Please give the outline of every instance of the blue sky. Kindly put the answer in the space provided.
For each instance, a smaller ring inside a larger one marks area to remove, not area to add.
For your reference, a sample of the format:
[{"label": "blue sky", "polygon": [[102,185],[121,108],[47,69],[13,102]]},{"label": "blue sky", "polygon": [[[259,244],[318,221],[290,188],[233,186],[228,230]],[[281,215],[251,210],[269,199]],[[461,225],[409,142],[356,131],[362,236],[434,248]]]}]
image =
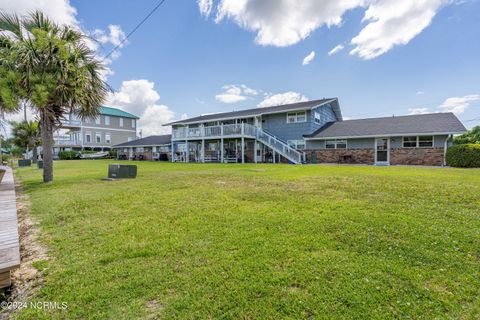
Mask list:
[{"label": "blue sky", "polygon": [[[109,103],[138,114],[144,118],[140,123],[147,134],[165,131],[159,124],[185,115],[194,116],[202,113],[228,111],[264,105],[327,97],[338,97],[345,117],[358,118],[453,110],[469,129],[480,122],[467,120],[480,118],[480,0],[458,1],[424,0],[425,5],[409,8],[400,1],[382,0],[375,4],[344,8],[332,1],[304,0],[310,8],[298,9],[294,1],[251,0],[185,1],[166,0],[165,4],[135,33],[108,64],[112,72],[107,79],[116,92],[109,99]],[[100,57],[106,53],[156,5],[159,1],[76,1],[53,0],[46,12],[65,22],[74,24],[104,42],[97,50]],[[18,12],[39,4],[31,0],[20,0],[21,5],[8,4]],[[309,64],[301,63],[313,50],[316,54]],[[345,47],[333,55],[327,54],[338,44]],[[362,32],[365,39],[351,42]],[[350,53],[358,47],[363,53]],[[109,26],[114,26],[114,32],[109,32]],[[405,0],[412,6],[413,0]]]}]

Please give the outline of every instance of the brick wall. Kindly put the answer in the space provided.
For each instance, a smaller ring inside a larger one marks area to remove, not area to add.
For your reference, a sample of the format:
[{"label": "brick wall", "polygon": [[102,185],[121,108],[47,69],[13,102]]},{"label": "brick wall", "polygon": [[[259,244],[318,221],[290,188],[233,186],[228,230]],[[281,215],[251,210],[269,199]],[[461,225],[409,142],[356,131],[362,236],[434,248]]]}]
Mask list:
[{"label": "brick wall", "polygon": [[390,155],[390,165],[423,165],[438,166],[443,165],[444,157],[444,148],[392,148]]},{"label": "brick wall", "polygon": [[374,149],[323,149],[321,150],[306,150],[305,152],[307,156],[307,162],[311,164],[315,154],[317,163],[335,163],[342,162],[342,157],[351,157],[346,162],[356,164],[374,164]]}]

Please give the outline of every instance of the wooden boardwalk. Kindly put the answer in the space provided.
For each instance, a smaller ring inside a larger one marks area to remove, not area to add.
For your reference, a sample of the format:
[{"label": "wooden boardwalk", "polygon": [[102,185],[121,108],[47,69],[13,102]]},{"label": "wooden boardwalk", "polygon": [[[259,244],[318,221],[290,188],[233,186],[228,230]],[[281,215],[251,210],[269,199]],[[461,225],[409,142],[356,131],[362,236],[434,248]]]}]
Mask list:
[{"label": "wooden boardwalk", "polygon": [[6,169],[3,179],[0,184],[0,288],[8,287],[11,283],[10,276],[10,270],[17,268],[20,264],[19,241],[17,216],[15,191],[13,173],[10,167],[0,167],[0,169]]}]

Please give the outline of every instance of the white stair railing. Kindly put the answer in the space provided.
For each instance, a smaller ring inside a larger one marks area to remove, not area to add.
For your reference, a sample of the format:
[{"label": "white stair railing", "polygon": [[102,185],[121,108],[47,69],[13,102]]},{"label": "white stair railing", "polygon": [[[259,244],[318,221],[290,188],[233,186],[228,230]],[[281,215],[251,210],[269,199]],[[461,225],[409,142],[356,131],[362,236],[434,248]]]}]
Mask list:
[{"label": "white stair railing", "polygon": [[245,132],[247,132],[253,136],[255,136],[257,140],[261,142],[294,163],[301,163],[304,157],[303,153],[300,152],[291,146],[284,142],[280,140],[271,134],[266,132],[260,128],[249,124],[245,124]]}]

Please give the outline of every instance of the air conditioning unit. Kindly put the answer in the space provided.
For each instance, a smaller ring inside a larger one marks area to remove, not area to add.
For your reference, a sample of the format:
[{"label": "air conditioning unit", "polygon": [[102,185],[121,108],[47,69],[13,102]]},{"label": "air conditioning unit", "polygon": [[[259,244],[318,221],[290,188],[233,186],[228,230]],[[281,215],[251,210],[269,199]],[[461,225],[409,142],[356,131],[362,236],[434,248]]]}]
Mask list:
[{"label": "air conditioning unit", "polygon": [[31,160],[29,159],[20,159],[22,160],[18,160],[18,167],[24,167],[31,166]]},{"label": "air conditioning unit", "polygon": [[110,164],[109,166],[108,173],[108,177],[111,178],[117,179],[126,178],[136,178],[137,174],[137,167],[136,165],[114,164]]}]

